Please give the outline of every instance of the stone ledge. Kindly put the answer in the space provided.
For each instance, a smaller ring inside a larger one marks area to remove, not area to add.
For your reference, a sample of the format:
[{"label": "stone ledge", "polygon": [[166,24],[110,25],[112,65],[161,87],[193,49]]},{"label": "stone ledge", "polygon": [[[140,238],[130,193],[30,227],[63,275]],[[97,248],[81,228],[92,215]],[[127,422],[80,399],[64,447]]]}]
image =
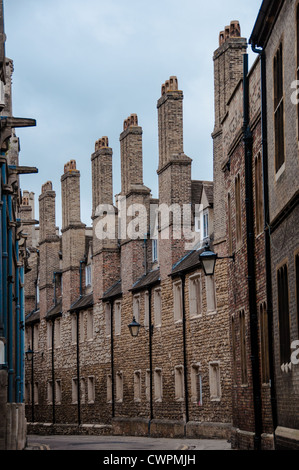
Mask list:
[{"label": "stone ledge", "polygon": [[276,449],[281,450],[285,450],[290,449],[295,450],[299,450],[299,429],[288,428],[278,426],[280,427],[277,427],[275,432],[276,442]]},{"label": "stone ledge", "polygon": [[186,438],[207,439],[230,439],[231,435],[232,428],[230,423],[207,422],[203,422],[189,421],[186,426]]},{"label": "stone ledge", "polygon": [[27,423],[27,434],[54,435],[110,435],[112,429],[111,425],[101,424],[83,424],[79,425],[75,424],[63,424],[43,423],[34,423]]}]

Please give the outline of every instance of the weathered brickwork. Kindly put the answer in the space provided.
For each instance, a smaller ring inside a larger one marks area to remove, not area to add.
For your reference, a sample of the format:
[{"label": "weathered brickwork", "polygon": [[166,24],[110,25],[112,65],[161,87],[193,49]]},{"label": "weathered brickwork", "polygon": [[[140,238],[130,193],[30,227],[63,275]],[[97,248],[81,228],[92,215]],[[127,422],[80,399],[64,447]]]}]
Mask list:
[{"label": "weathered brickwork", "polygon": [[[102,203],[112,206],[112,155],[107,136],[96,141],[95,150],[91,158],[93,203],[92,213],[93,231],[88,231],[80,221],[80,208],[79,173],[73,160],[66,165],[61,180],[63,215],[62,232],[54,263],[47,262],[47,257],[56,243],[55,213],[51,212],[55,196],[50,183],[44,184],[40,202],[40,245],[45,247],[40,254],[39,279],[49,279],[54,268],[62,278],[62,297],[58,285],[44,281],[40,294],[38,324],[27,319],[28,341],[32,336],[32,327],[38,336],[37,354],[34,362],[35,404],[27,395],[27,417],[29,422],[48,423],[47,432],[71,432],[61,425],[68,424],[72,432],[103,432],[111,427],[111,432],[148,435],[149,429],[152,436],[229,437],[231,424],[231,391],[229,321],[226,298],[227,294],[227,281],[225,263],[218,264],[215,277],[217,306],[208,311],[205,276],[199,264],[198,253],[185,249],[185,239],[173,239],[173,220],[170,216],[169,226],[159,226],[158,260],[153,259],[153,242],[146,233],[135,239],[128,236],[119,240],[98,239],[98,224],[106,214],[96,211]],[[160,162],[158,172],[160,193],[158,199],[151,199],[150,190],[143,185],[142,158],[142,129],[135,114],[124,121],[124,129],[120,136],[122,183],[120,196],[125,199],[126,207],[141,203],[145,208],[148,216],[146,228],[150,233],[150,204],[178,204],[182,209],[184,204],[202,204],[212,214],[212,183],[196,181],[191,194],[191,159],[183,153],[182,92],[178,90],[177,79],[173,77],[163,85],[158,105],[158,128],[160,144]],[[200,311],[191,317],[190,309],[194,307],[194,294],[189,290],[194,276],[200,280]],[[128,327],[135,314],[141,326],[139,337],[133,339]],[[92,268],[92,287],[86,286],[86,269],[91,261]],[[187,255],[194,258],[189,264],[174,273],[173,266],[180,266]],[[125,216],[125,228],[134,221],[135,213]],[[178,280],[181,287],[179,298],[173,299]],[[27,385],[29,391],[32,375],[29,367],[27,371]],[[162,234],[169,228],[170,240],[164,240]],[[150,370],[152,370],[152,401],[150,391]],[[149,311],[151,311],[153,330],[149,327]],[[35,423],[32,429],[46,430]],[[116,215],[121,208],[114,207]],[[210,231],[214,225],[210,218]],[[91,233],[91,245],[87,240]],[[92,298],[88,306],[86,298]]]}]

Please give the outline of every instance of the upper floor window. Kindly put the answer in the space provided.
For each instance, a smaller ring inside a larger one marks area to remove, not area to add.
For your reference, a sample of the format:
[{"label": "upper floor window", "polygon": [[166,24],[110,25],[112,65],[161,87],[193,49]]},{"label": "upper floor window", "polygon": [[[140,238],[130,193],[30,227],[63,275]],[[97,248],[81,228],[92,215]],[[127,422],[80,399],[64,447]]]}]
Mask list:
[{"label": "upper floor window", "polygon": [[240,175],[238,174],[235,179],[235,195],[236,215],[236,239],[237,243],[240,243],[242,235],[242,227],[241,206],[241,186]]},{"label": "upper floor window", "polygon": [[262,160],[260,152],[255,160],[255,208],[256,230],[257,235],[261,233],[263,229],[263,191],[262,168]]},{"label": "upper floor window", "polygon": [[152,262],[154,262],[158,261],[158,241],[157,239],[153,239],[152,242]]},{"label": "upper floor window", "polygon": [[229,192],[228,194],[228,243],[229,255],[231,255],[233,251],[232,240],[232,229],[231,210],[231,196]]},{"label": "upper floor window", "polygon": [[288,269],[286,264],[277,271],[277,283],[278,303],[279,325],[280,347],[280,355],[281,365],[285,365],[290,363],[290,333],[289,310],[289,304],[288,281]]},{"label": "upper floor window", "polygon": [[182,310],[183,305],[182,304],[182,284],[181,279],[173,284],[174,307],[174,320],[177,321],[182,320],[183,313]]},{"label": "upper floor window", "polygon": [[205,210],[203,214],[203,238],[208,238],[209,236],[209,215],[208,210]]},{"label": "upper floor window", "polygon": [[283,83],[283,47],[281,42],[280,44],[274,58],[273,63],[274,85],[274,117],[275,139],[275,169],[276,173],[280,170],[283,165],[285,161],[285,154],[284,131],[284,106]]},{"label": "upper floor window", "polygon": [[86,286],[90,286],[92,283],[92,274],[91,265],[87,265],[85,268],[85,278]]}]

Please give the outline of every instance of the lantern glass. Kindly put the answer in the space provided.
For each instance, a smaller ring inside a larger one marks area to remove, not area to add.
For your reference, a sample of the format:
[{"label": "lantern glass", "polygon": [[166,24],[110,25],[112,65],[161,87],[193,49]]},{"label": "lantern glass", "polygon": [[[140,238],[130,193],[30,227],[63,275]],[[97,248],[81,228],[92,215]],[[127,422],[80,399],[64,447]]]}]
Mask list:
[{"label": "lantern glass", "polygon": [[139,333],[140,328],[140,324],[137,322],[136,321],[135,317],[133,317],[133,320],[128,326],[130,330],[132,337],[137,337]]},{"label": "lantern glass", "polygon": [[33,354],[34,354],[30,347],[29,347],[25,354],[26,354],[27,361],[31,362],[33,359]]},{"label": "lantern glass", "polygon": [[207,248],[204,252],[199,255],[199,258],[202,263],[204,271],[206,276],[213,276],[214,274],[216,261],[217,259],[217,255],[213,252],[208,249]]}]

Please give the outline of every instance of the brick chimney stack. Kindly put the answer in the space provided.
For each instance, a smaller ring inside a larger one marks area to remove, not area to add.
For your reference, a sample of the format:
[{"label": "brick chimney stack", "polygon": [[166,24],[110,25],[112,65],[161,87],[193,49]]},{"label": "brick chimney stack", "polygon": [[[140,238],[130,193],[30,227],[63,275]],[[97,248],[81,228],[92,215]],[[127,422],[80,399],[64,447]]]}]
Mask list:
[{"label": "brick chimney stack", "polygon": [[48,180],[42,187],[42,191],[39,197],[39,218],[40,224],[39,235],[40,243],[46,240],[56,236],[56,221],[55,204],[56,194],[52,187],[52,182]]},{"label": "brick chimney stack", "polygon": [[70,160],[64,167],[64,173],[61,178],[62,206],[62,258],[63,280],[63,309],[68,310],[73,302],[79,298],[80,292],[80,261],[83,260],[85,252],[85,224],[81,223],[80,212],[80,172],[76,168],[76,160]]},{"label": "brick chimney stack", "polygon": [[52,182],[48,180],[42,187],[41,194],[39,197],[39,244],[38,248],[39,252],[39,281],[40,303],[40,315],[42,319],[53,305],[54,292],[53,283],[53,272],[59,269],[59,254],[60,242],[56,227],[56,218],[55,205],[56,193],[53,191]]},{"label": "brick chimney stack", "polygon": [[123,127],[123,131],[120,136],[121,158],[121,192],[124,196],[128,194],[134,185],[143,185],[143,176],[142,133],[143,133],[142,129],[138,124],[138,118],[136,114],[131,114],[124,122]]},{"label": "brick chimney stack", "polygon": [[[93,271],[93,279],[97,279],[93,284],[94,301],[97,302],[111,285],[120,279],[120,254],[118,246],[117,211],[113,204],[113,187],[112,158],[113,152],[109,145],[108,137],[104,136],[95,143],[95,152],[91,155],[92,175],[92,198],[93,206],[92,210],[93,230],[93,255],[92,259]],[[97,225],[103,221],[107,216],[103,206],[110,206],[115,215],[112,219],[115,229],[115,238],[100,238],[97,229]]]},{"label": "brick chimney stack", "polygon": [[[143,185],[143,179],[142,129],[138,124],[138,118],[136,114],[132,114],[124,121],[123,130],[120,136],[121,158],[121,180],[122,182],[121,195],[125,196],[127,210],[141,205],[145,210],[147,214],[147,220],[144,228],[144,232],[139,236],[131,237],[131,234],[126,233],[126,238],[122,236],[121,243],[121,259],[125,261],[121,264],[122,293],[128,292],[136,281],[144,274],[144,237],[146,237],[149,230],[149,219],[150,189]],[[128,229],[130,223],[140,215],[136,213],[132,215],[125,214],[121,221],[121,227]]]},{"label": "brick chimney stack", "polygon": [[214,237],[216,243],[225,239],[226,233],[225,205],[227,197],[224,191],[224,184],[222,167],[224,162],[223,148],[222,143],[222,122],[227,112],[227,104],[236,86],[243,77],[243,56],[247,49],[247,39],[241,37],[241,29],[238,21],[232,21],[219,35],[219,46],[214,55],[214,89],[215,111],[215,120],[213,136],[214,148],[213,154],[214,166]]},{"label": "brick chimney stack", "polygon": [[109,142],[108,137],[103,137],[95,143],[95,152],[91,155],[92,169],[92,217],[94,217],[96,209],[99,205],[108,204],[113,205],[113,189],[112,166],[112,157],[113,153],[112,148],[109,147]]},{"label": "brick chimney stack", "polygon": [[180,155],[184,153],[183,146],[183,92],[178,89],[178,82],[177,77],[172,76],[161,86],[161,97],[158,102],[157,106],[158,110],[158,123],[159,145],[159,169],[166,165],[172,159],[173,155]]},{"label": "brick chimney stack", "polygon": [[[183,143],[183,92],[178,89],[178,79],[173,76],[161,86],[161,96],[157,103],[158,113],[159,155],[159,167],[157,172],[159,177],[159,204],[165,204],[169,207],[174,204],[178,204],[181,208],[181,216],[183,213],[183,205],[191,202],[191,166],[192,160],[184,154]],[[179,229],[182,237],[173,241],[174,231],[173,219],[170,216],[169,225],[165,226],[164,221],[159,222],[160,230],[159,251],[161,279],[166,279],[169,274],[174,263],[178,261],[185,253],[185,242],[183,234],[183,218]],[[169,239],[164,239],[165,231],[169,232]]]}]

